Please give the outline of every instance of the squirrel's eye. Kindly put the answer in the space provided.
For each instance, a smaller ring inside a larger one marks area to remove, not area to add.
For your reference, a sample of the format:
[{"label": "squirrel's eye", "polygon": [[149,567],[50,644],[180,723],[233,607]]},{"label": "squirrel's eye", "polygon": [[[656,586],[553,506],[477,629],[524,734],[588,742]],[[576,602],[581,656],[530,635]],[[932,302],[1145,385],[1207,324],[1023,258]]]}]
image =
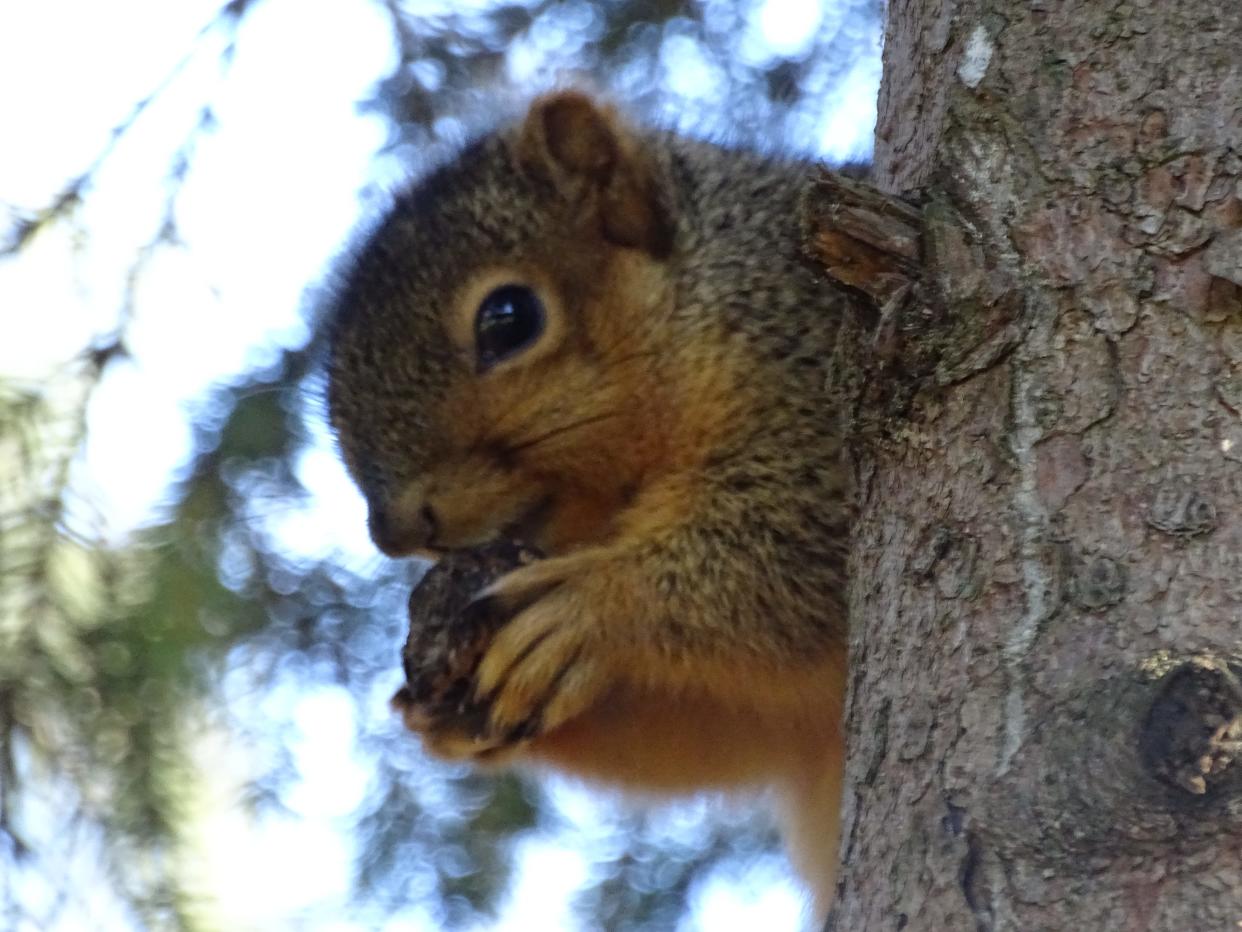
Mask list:
[{"label": "squirrel's eye", "polygon": [[510,284],[499,287],[485,297],[478,308],[475,324],[475,340],[480,371],[487,369],[530,345],[543,332],[545,315],[543,304],[530,287]]}]

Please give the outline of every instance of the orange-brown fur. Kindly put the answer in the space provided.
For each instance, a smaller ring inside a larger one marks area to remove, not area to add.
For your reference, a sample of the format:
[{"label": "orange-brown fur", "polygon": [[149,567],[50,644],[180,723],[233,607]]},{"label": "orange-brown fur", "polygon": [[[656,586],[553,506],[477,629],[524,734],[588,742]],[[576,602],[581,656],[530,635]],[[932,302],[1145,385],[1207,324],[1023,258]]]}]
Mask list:
[{"label": "orange-brown fur", "polygon": [[[488,701],[492,737],[521,733],[522,740],[488,742],[427,727],[426,745],[442,756],[537,763],[644,794],[771,788],[782,798],[784,833],[822,913],[832,889],[843,753],[839,720],[845,681],[844,573],[849,510],[832,363],[845,297],[827,297],[800,262],[792,213],[806,169],[667,137],[634,133],[582,95],[565,93],[538,100],[521,126],[491,138],[401,202],[354,260],[333,322],[330,402],[346,458],[368,497],[376,538],[394,554],[474,545],[536,515],[527,531],[550,556],[501,578],[488,594],[509,614],[476,672],[476,692]],[[510,281],[532,287],[546,307],[546,329],[530,348],[482,373],[474,365],[474,314],[484,294]]]}]

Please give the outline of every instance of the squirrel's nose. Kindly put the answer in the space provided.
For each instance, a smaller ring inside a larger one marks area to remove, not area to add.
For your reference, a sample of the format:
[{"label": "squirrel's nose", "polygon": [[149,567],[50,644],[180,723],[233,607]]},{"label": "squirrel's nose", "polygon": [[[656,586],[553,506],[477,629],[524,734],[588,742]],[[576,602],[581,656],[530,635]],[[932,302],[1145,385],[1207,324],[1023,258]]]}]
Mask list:
[{"label": "squirrel's nose", "polygon": [[433,508],[425,503],[403,515],[391,507],[371,506],[368,515],[368,528],[372,540],[381,551],[392,557],[406,556],[419,551],[434,549],[434,542],[439,530],[439,521]]}]

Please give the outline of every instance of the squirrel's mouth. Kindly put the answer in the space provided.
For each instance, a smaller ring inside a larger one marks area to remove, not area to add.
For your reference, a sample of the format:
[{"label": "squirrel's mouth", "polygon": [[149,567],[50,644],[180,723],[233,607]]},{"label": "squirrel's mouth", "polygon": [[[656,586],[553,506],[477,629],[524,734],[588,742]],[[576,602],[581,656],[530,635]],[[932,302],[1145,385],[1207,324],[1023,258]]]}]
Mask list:
[{"label": "squirrel's mouth", "polygon": [[550,494],[540,499],[517,518],[502,527],[499,536],[513,541],[535,545],[541,549],[545,542],[541,539],[555,510],[555,497]]}]

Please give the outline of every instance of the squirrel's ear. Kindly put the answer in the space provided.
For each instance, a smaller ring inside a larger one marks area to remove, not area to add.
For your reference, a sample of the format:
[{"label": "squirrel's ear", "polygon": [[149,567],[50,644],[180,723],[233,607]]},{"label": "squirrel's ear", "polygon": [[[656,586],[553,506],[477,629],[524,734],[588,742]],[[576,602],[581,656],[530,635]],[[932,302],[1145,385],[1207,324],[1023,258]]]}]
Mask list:
[{"label": "squirrel's ear", "polygon": [[575,92],[560,92],[538,99],[532,106],[519,134],[518,157],[526,169],[548,178],[570,200],[581,204],[597,221],[604,237],[618,245],[644,250],[659,258],[671,251],[673,232],[668,185],[662,182],[659,169],[652,158],[610,112],[602,111],[585,95]]}]

